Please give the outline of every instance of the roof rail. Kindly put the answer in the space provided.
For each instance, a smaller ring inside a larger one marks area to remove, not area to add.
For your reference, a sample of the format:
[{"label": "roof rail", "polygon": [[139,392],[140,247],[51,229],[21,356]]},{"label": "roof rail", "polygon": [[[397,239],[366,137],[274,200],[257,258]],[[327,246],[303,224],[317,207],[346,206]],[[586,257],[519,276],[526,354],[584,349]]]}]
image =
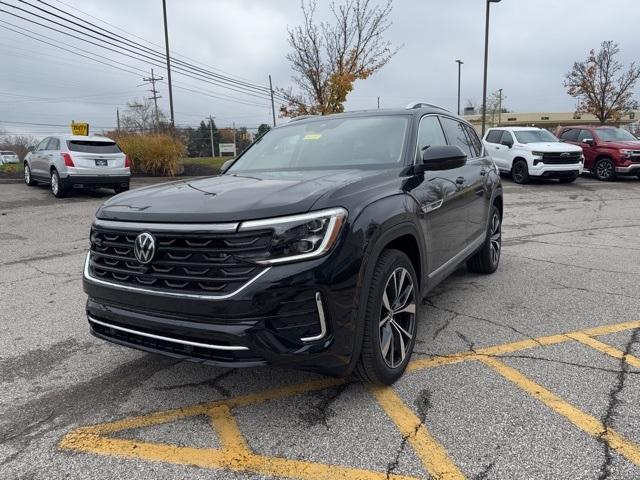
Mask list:
[{"label": "roof rail", "polygon": [[450,112],[449,110],[443,107],[434,104],[423,102],[412,102],[406,106],[406,109],[413,109],[425,107],[429,107],[438,109]]},{"label": "roof rail", "polygon": [[302,115],[295,117],[291,118],[288,123],[294,122],[297,121],[315,117],[320,116],[317,114],[312,114],[308,115]]}]

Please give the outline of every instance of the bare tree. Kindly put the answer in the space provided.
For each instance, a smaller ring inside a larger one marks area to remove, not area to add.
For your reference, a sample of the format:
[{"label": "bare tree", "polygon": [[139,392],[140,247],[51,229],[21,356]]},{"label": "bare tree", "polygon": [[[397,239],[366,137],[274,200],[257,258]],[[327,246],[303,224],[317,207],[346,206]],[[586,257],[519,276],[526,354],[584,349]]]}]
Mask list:
[{"label": "bare tree", "polygon": [[0,150],[7,150],[15,152],[22,161],[27,154],[29,147],[34,145],[38,142],[35,137],[26,135],[11,135],[4,132],[0,131]]},{"label": "bare tree", "polygon": [[162,110],[158,109],[158,117],[156,117],[155,104],[151,99],[146,98],[127,102],[127,109],[121,117],[121,128],[126,131],[133,132],[138,132],[142,133],[160,130],[168,124],[166,115]]},{"label": "bare tree", "polygon": [[625,112],[638,108],[638,102],[633,99],[633,89],[640,75],[640,68],[633,62],[625,69],[621,62],[616,59],[616,55],[620,52],[619,45],[611,41],[603,41],[599,51],[591,50],[587,59],[582,62],[575,62],[570,72],[566,73],[564,84],[567,89],[568,94],[578,99],[577,113],[589,113],[595,115],[602,124],[610,120],[618,121]]},{"label": "bare tree", "polygon": [[300,91],[297,95],[289,91],[280,90],[288,100],[288,105],[281,107],[281,113],[285,116],[294,116],[304,114],[326,114],[344,111],[343,105],[356,80],[366,79],[386,65],[399,49],[383,38],[385,33],[391,25],[389,18],[392,11],[392,0],[388,0],[383,6],[373,5],[370,0],[345,0],[342,5],[330,4],[330,9],[333,15],[333,22],[314,22],[317,0],[302,0],[301,5],[304,16],[304,24],[288,30],[291,52],[286,56],[296,74],[294,80]]}]

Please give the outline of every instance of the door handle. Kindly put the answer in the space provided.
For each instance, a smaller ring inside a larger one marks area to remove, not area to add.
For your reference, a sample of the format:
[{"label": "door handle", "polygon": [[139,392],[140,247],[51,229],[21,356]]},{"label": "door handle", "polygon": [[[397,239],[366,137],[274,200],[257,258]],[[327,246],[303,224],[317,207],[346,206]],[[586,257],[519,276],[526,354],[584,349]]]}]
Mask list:
[{"label": "door handle", "polygon": [[485,176],[487,172],[487,169],[483,168],[480,171],[480,175],[483,176]]},{"label": "door handle", "polygon": [[465,180],[465,178],[461,176],[460,176],[456,178],[456,184],[461,185],[463,185]]},{"label": "door handle", "polygon": [[495,147],[496,150],[500,150],[500,147]]}]

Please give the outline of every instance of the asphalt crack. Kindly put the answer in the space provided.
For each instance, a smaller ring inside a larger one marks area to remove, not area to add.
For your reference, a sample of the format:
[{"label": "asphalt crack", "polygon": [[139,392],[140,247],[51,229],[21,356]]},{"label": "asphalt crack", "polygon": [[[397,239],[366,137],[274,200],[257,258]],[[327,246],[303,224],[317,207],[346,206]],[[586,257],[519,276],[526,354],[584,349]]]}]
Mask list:
[{"label": "asphalt crack", "polygon": [[604,429],[598,436],[598,440],[602,443],[604,452],[604,459],[599,471],[598,480],[607,480],[611,475],[611,470],[613,459],[613,453],[611,445],[606,441],[606,437],[617,415],[617,410],[622,402],[620,395],[624,389],[627,378],[630,371],[630,367],[626,360],[633,347],[640,339],[640,329],[634,329],[632,334],[625,347],[624,354],[619,361],[620,367],[615,383],[609,393],[607,409],[604,415],[601,419]]},{"label": "asphalt crack", "polygon": [[411,433],[403,436],[399,446],[395,453],[394,457],[387,465],[386,472],[386,479],[388,480],[394,472],[399,466],[400,459],[406,448],[407,444],[411,438],[415,437],[423,426],[428,412],[431,407],[431,393],[426,389],[422,389],[419,393],[414,403],[418,413],[419,422]]},{"label": "asphalt crack", "polygon": [[169,391],[179,389],[204,386],[211,387],[217,391],[222,397],[227,398],[231,397],[231,392],[220,384],[220,382],[231,375],[236,372],[236,369],[228,369],[213,378],[198,382],[192,382],[178,385],[160,386],[153,387],[156,391]]},{"label": "asphalt crack", "polygon": [[352,382],[346,382],[313,394],[319,401],[313,405],[313,409],[301,416],[301,419],[310,426],[322,425],[329,431],[329,420],[336,413],[332,408],[332,406],[345,391],[351,386]]}]

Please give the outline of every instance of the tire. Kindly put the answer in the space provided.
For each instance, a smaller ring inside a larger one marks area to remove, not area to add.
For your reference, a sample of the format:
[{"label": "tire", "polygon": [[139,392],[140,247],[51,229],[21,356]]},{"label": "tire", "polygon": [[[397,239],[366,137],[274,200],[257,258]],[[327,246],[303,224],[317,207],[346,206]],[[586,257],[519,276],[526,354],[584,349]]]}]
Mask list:
[{"label": "tire", "polygon": [[126,186],[115,186],[113,189],[116,195],[117,194],[122,193],[129,190],[129,184],[128,182]]},{"label": "tire", "polygon": [[57,198],[63,198],[65,195],[65,190],[63,186],[58,173],[54,168],[51,172],[51,183],[50,183],[52,194]]},{"label": "tire", "polygon": [[497,270],[499,263],[501,251],[501,232],[502,220],[499,209],[493,204],[490,213],[490,219],[485,242],[479,251],[467,260],[467,268],[472,272],[482,274],[489,274],[493,273]]},{"label": "tire", "polygon": [[[376,263],[368,291],[362,297],[367,303],[361,307],[365,309],[365,321],[363,341],[360,357],[355,368],[356,375],[365,382],[386,385],[394,383],[404,372],[411,356],[414,347],[417,330],[417,321],[420,302],[418,283],[414,267],[407,255],[398,250],[390,249],[383,251]],[[401,286],[398,290],[395,284],[401,282]],[[400,295],[395,291],[399,290]]]},{"label": "tire", "polygon": [[559,182],[561,183],[565,183],[565,184],[574,182],[578,177],[576,176],[577,177],[559,178]]},{"label": "tire", "polygon": [[516,184],[525,184],[529,182],[529,177],[527,161],[523,160],[518,160],[513,164],[511,172],[512,178]]},{"label": "tire", "polygon": [[24,165],[24,176],[25,184],[28,186],[33,186],[37,185],[37,182],[32,177],[30,168],[27,162],[25,162]]},{"label": "tire", "polygon": [[610,181],[615,180],[616,176],[615,167],[612,161],[608,158],[603,158],[598,161],[595,165],[593,172],[597,179],[603,181]]}]

